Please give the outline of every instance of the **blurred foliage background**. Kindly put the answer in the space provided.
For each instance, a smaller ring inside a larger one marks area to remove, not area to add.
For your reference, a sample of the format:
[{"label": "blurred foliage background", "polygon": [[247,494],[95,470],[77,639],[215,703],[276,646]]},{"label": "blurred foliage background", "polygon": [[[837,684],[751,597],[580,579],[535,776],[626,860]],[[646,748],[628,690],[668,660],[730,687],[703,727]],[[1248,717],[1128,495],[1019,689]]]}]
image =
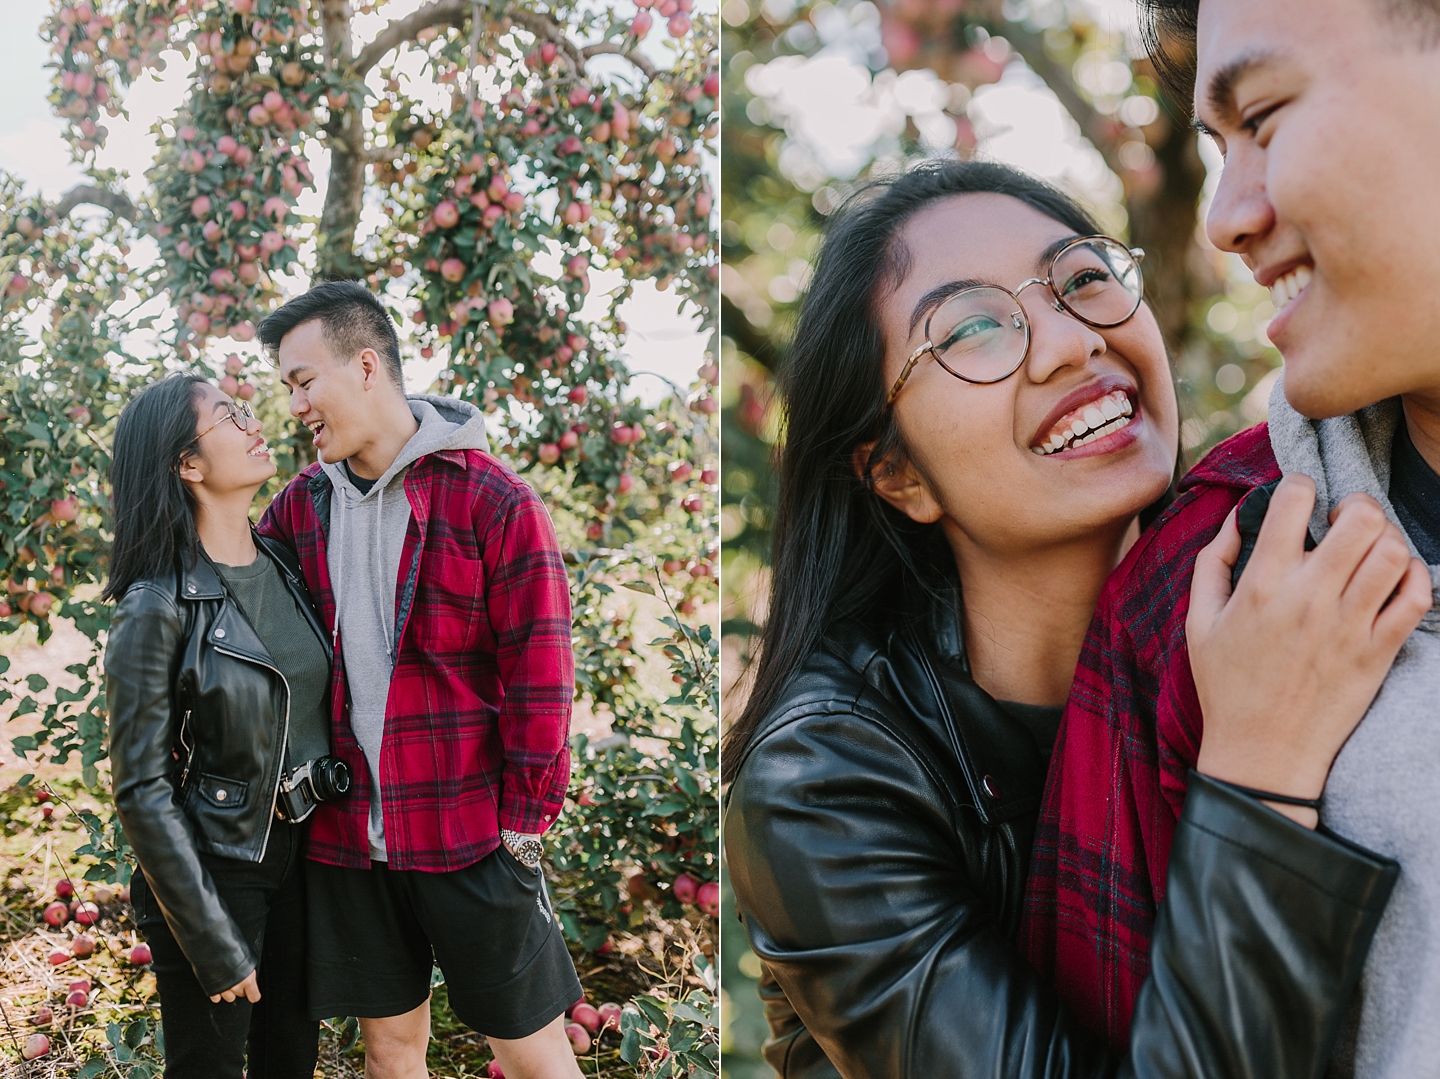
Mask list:
[{"label": "blurred foliage background", "polygon": [[[774,479],[769,460],[784,436],[772,384],[827,216],[865,181],[933,156],[1003,160],[1043,176],[1078,197],[1107,230],[1145,248],[1146,289],[1170,349],[1181,402],[1183,464],[1188,468],[1214,443],[1262,419],[1279,357],[1263,333],[1275,308],[1238,259],[1219,252],[1203,236],[1203,212],[1220,163],[1218,152],[1189,127],[1189,106],[1166,99],[1137,39],[1131,0],[821,0],[722,0],[722,492],[722,675],[725,715],[739,713],[751,645],[764,621]],[[723,918],[724,1073],[734,1079],[771,1074],[758,1057],[765,1027],[754,985],[759,963],[745,946],[743,930],[728,908]]]}]

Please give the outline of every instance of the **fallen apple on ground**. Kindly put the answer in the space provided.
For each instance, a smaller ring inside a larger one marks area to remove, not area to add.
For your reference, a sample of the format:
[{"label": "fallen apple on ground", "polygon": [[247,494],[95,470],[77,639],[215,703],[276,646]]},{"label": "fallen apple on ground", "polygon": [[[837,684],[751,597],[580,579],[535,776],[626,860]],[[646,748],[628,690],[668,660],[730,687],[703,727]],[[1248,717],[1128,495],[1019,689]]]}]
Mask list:
[{"label": "fallen apple on ground", "polygon": [[578,1023],[572,1022],[563,1029],[572,1046],[572,1051],[578,1056],[587,1053],[591,1046],[591,1038],[589,1032]]}]

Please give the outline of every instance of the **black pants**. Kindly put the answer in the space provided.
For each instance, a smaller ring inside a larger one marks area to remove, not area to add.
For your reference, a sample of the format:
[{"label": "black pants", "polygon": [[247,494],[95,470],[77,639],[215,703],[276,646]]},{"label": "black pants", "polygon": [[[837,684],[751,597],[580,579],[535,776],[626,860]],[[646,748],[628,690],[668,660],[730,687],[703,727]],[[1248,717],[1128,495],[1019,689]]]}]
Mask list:
[{"label": "black pants", "polygon": [[131,885],[132,902],[140,928],[150,946],[160,995],[167,1079],[310,1079],[317,1062],[319,1024],[308,1018],[306,1006],[306,911],[301,848],[302,828],[277,822],[273,825],[264,859],[260,864],[206,855],[201,856],[228,911],[259,958],[258,981],[262,1001],[211,1002],[171,932],[142,874],[137,870]]}]

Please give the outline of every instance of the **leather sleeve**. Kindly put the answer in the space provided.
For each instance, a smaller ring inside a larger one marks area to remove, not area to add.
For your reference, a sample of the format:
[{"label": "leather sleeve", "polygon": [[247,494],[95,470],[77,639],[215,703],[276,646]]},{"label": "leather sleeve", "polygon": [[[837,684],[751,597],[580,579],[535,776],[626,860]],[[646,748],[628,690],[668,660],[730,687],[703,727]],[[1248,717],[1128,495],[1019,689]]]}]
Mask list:
[{"label": "leather sleeve", "polygon": [[239,983],[257,965],[245,939],[229,914],[200,858],[187,819],[177,802],[172,779],[175,712],[174,676],[181,643],[181,621],[175,599],[143,584],[131,588],[118,604],[109,632],[105,660],[111,767],[115,802],[120,821],[167,922],[207,994],[216,994]]},{"label": "leather sleeve", "polygon": [[[1143,991],[1134,1024],[1132,1059],[1119,1060],[1076,1020],[997,926],[987,880],[1005,871],[958,847],[964,831],[951,818],[943,786],[918,749],[880,724],[853,714],[811,714],[770,730],[750,752],[729,794],[724,836],[731,879],[752,945],[796,1013],[787,1020],[777,1002],[766,1003],[775,1031],[773,1062],[787,1079],[839,1074],[848,1079],[1160,1077],[1317,1077],[1394,878],[1394,866],[1329,837],[1313,833],[1213,782],[1198,781],[1171,863],[1170,891],[1155,938],[1155,973]],[[803,1023],[835,1068],[805,1052],[795,1022]]]}]

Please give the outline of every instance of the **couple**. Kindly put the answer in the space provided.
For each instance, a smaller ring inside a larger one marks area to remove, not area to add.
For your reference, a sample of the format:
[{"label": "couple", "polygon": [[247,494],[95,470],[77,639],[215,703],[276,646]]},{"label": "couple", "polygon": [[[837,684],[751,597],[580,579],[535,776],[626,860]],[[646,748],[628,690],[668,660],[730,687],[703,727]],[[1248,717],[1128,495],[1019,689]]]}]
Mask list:
[{"label": "couple", "polygon": [[1033,180],[992,164],[923,167],[867,193],[833,224],[816,265],[783,381],[788,410],[770,613],[753,693],[726,746],[726,846],[736,901],[763,967],[772,1063],[783,1077],[1090,1076],[1425,1077],[1439,1074],[1436,781],[1440,672],[1430,566],[1440,564],[1440,313],[1434,299],[1440,235],[1440,10],[1420,0],[1148,0],[1151,39],[1173,49],[1161,67],[1193,82],[1196,118],[1226,155],[1206,230],[1217,247],[1240,254],[1280,308],[1268,331],[1286,360],[1268,423],[1223,443],[1171,491],[1178,427],[1175,394],[1157,327],[1141,297],[1136,253],[1104,237],[1072,202]]},{"label": "couple", "polygon": [[174,375],[144,389],[120,414],[111,469],[116,530],[105,597],[117,603],[105,655],[114,793],[119,816],[139,863],[131,888],[136,918],[154,954],[169,1079],[271,1079],[314,1074],[320,1018],[360,1016],[369,1079],[424,1079],[433,963],[441,966],[456,1016],[487,1037],[506,1076],[579,1078],[562,1013],[583,994],[543,884],[540,837],[560,812],[569,776],[568,727],[573,687],[568,579],[546,509],[527,485],[488,454],[482,414],[456,399],[404,394],[395,326],[377,297],[351,281],[317,285],[262,322],[260,338],[277,362],[293,415],[312,431],[320,460],[291,481],[252,528],[248,517],[256,491],[277,472],[252,411],[198,376]]}]

